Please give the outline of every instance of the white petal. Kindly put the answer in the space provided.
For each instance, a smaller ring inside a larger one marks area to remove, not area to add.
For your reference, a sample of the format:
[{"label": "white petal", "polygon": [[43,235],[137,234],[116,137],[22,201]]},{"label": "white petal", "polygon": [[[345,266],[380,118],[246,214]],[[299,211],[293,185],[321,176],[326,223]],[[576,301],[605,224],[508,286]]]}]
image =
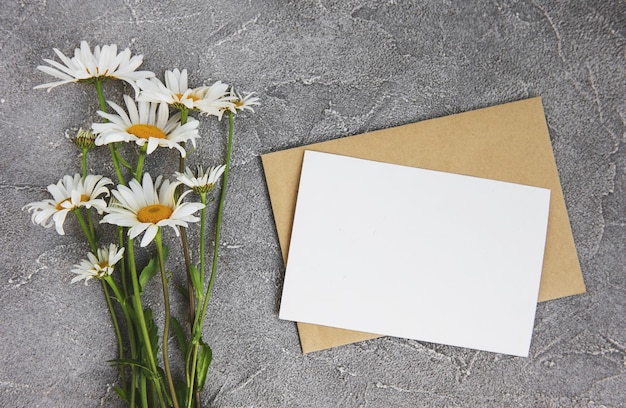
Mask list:
[{"label": "white petal", "polygon": [[148,245],[155,237],[158,231],[159,227],[155,225],[150,225],[144,234],[144,235],[140,244],[141,247],[144,247]]}]

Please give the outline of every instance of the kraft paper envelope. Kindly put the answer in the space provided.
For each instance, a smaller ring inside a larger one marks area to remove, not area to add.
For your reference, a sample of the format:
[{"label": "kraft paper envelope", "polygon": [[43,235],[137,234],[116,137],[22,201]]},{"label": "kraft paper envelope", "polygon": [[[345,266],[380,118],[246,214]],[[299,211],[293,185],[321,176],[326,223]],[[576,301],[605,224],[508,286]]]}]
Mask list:
[{"label": "kraft paper envelope", "polygon": [[[549,137],[540,97],[525,100],[363,134],[262,155],[262,160],[279,239],[285,263],[287,259],[304,151],[310,150],[409,166],[551,189],[550,209],[543,267],[538,300],[543,301],[583,293],[585,288]],[[302,349],[305,353],[378,337],[380,335],[302,323],[298,324]]]}]

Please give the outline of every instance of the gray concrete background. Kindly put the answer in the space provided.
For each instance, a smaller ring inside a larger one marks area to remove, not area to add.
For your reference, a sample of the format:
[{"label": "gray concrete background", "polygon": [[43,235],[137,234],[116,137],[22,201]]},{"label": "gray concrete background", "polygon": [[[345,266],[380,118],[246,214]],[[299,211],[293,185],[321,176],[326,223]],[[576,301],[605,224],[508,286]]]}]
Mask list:
[{"label": "gray concrete background", "polygon": [[[66,222],[66,237],[32,224],[22,205],[46,197],[45,186],[79,170],[78,152],[64,137],[64,131],[96,121],[96,99],[92,87],[84,84],[65,85],[49,93],[31,88],[51,78],[35,70],[44,58],[53,58],[52,46],[69,55],[83,38],[93,45],[115,43],[145,57],[143,67],[161,75],[165,69],[188,68],[192,86],[217,79],[258,94],[262,101],[257,113],[237,122],[232,182],[226,211],[220,268],[204,336],[215,352],[204,401],[214,407],[531,407],[617,407],[626,405],[626,244],[625,71],[626,1],[558,1],[539,0],[447,1],[175,1],[105,0],[94,2],[70,0],[0,1],[0,138],[3,151],[0,170],[0,407],[88,407],[120,405],[111,389],[118,376],[104,361],[115,358],[115,341],[99,285],[70,284],[72,265],[84,257],[87,247],[74,220]],[[294,323],[277,320],[283,268],[259,156],[263,153],[522,99],[542,95],[550,133],[588,293],[538,305],[530,358],[520,358],[394,338],[383,338],[302,356]],[[203,122],[202,142],[190,162],[218,162],[223,154],[224,124]],[[177,159],[168,152],[149,157],[149,167],[169,172]],[[94,172],[113,176],[106,150],[89,165]],[[124,87],[107,82],[104,92],[119,100]],[[171,270],[182,260],[176,244],[172,244]],[[156,310],[161,310],[156,284],[150,299]]]}]

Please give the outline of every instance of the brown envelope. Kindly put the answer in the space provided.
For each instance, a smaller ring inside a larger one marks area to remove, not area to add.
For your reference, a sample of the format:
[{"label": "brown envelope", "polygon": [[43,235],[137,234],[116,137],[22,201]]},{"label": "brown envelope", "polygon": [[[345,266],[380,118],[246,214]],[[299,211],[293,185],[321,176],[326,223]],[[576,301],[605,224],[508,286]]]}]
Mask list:
[{"label": "brown envelope", "polygon": [[[262,155],[262,160],[283,257],[286,264],[304,150],[311,150],[409,166],[486,178],[551,189],[551,204],[543,269],[538,300],[543,301],[586,292],[577,256],[540,97],[525,100],[397,127]],[[298,323],[301,345],[304,353],[378,337],[377,335],[303,323]]]}]

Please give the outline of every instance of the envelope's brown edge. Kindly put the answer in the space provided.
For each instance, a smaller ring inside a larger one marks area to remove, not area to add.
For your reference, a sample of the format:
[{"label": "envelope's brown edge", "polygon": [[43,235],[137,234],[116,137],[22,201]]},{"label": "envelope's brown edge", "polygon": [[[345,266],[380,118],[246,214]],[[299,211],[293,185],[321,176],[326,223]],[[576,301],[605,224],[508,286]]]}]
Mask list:
[{"label": "envelope's brown edge", "polygon": [[[551,153],[549,159],[553,176],[550,187],[551,193],[551,208],[549,222],[557,226],[552,228],[548,227],[548,236],[550,240],[546,242],[546,254],[569,254],[568,259],[561,262],[555,262],[555,267],[550,269],[550,273],[542,273],[540,288],[538,299],[539,302],[585,293],[586,289],[577,254],[563,192],[553,151],[541,98],[535,98],[528,101],[536,101],[530,108],[538,110],[537,117],[541,119],[537,125],[541,127],[544,138],[545,149]],[[562,282],[568,282],[567,291],[560,290]],[[546,260],[544,256],[544,265]]]},{"label": "envelope's brown edge", "polygon": [[[542,165],[548,162],[549,179],[538,184],[530,182],[530,184],[551,189],[551,209],[543,272],[538,300],[543,301],[577,294],[585,291],[563,195],[553,154],[544,113],[540,97],[525,100],[397,127],[290,149],[263,155],[262,159],[283,257],[286,264],[297,191],[304,150],[313,150],[365,158],[369,158],[370,154],[364,147],[367,141],[388,132],[400,133],[424,127],[441,125],[441,122],[466,119],[471,116],[491,115],[494,119],[503,115],[508,108],[507,116],[522,111],[519,121],[531,131],[540,132],[544,137],[539,142],[544,144],[539,149],[550,156],[540,158]],[[303,353],[376,337],[376,335],[301,323],[298,325]],[[524,176],[519,180],[504,180],[509,181],[525,182]],[[332,338],[331,342],[321,340]]]}]

